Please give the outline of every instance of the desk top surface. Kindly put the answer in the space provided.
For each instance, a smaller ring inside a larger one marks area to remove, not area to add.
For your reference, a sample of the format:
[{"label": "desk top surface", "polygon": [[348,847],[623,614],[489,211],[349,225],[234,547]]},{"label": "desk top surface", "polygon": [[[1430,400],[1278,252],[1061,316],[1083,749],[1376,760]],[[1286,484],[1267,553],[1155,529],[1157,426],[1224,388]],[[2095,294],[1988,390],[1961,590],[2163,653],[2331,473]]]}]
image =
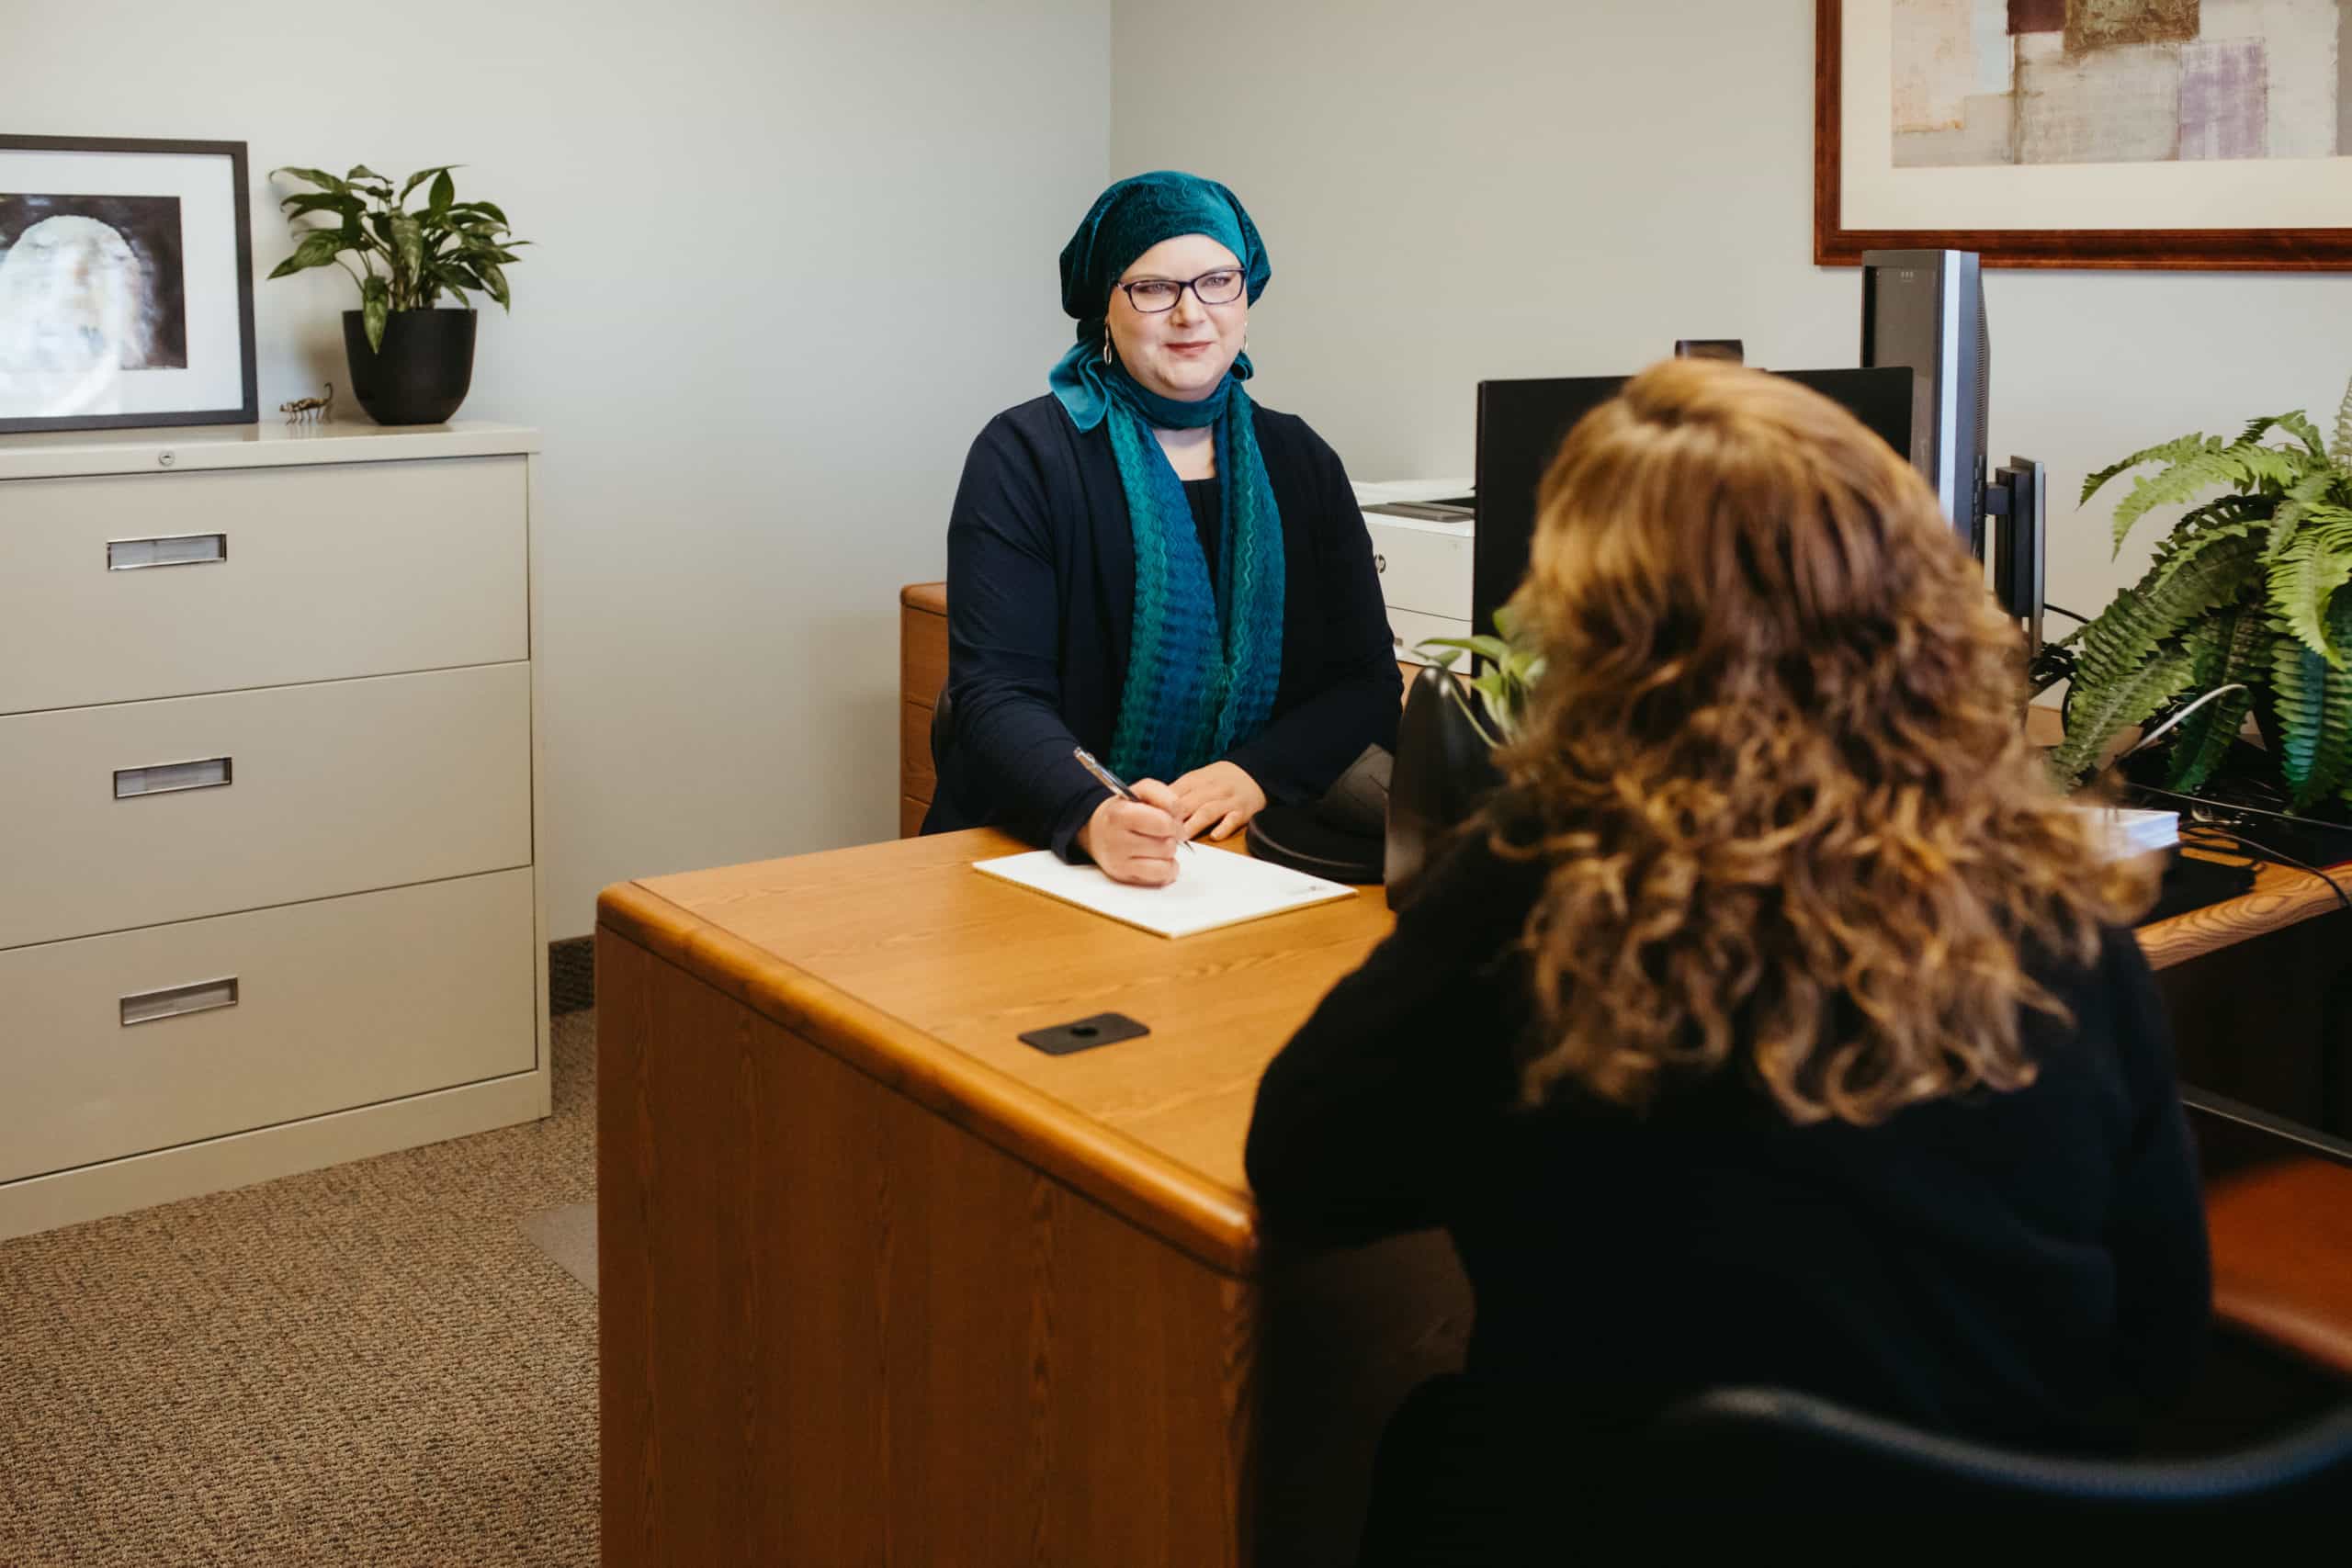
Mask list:
[{"label": "desk top surface", "polygon": [[[972,870],[971,862],[1025,847],[995,830],[973,830],[641,880],[605,890],[599,920],[827,1049],[1009,1148],[1221,1269],[1244,1274],[1255,1267],[1256,1239],[1241,1156],[1256,1086],[1265,1065],[1328,990],[1388,931],[1393,919],[1377,887],[1343,901],[1176,942],[1140,931]],[[2142,942],[2160,968],[2334,908],[2335,895],[2308,874],[2265,868],[2254,894],[2142,929]],[[1049,1056],[1022,1043],[1020,1033],[1106,1011],[1122,1011],[1148,1025],[1149,1036],[1068,1056]]]},{"label": "desk top surface", "polygon": [[[903,1087],[910,1072],[936,1092],[917,1094],[967,1125],[1001,1113],[1025,1123],[1021,1150],[1110,1205],[1222,1268],[1246,1271],[1256,1249],[1241,1152],[1256,1086],[1265,1065],[1337,979],[1359,963],[1392,925],[1381,891],[1181,941],[1148,934],[972,870],[971,862],[1026,847],[985,829],[623,884],[604,894],[599,919],[822,1045]],[[1021,1032],[1115,1010],[1148,1025],[1149,1036],[1070,1055],[1050,1056],[1022,1043]],[[871,1014],[840,1017],[825,991],[865,1004]],[[999,1082],[957,1073],[959,1055]]]}]

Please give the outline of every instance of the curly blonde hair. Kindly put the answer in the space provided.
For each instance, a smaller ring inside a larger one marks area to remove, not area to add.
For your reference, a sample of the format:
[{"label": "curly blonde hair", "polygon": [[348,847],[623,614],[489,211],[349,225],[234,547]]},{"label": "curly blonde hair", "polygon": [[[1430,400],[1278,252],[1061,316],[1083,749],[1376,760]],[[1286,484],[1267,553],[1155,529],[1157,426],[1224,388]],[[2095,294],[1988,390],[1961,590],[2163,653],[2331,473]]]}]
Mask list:
[{"label": "curly blonde hair", "polygon": [[1547,880],[1524,929],[1541,1032],[1521,1079],[1531,1104],[1567,1086],[1630,1108],[1736,1062],[1792,1121],[1875,1123],[1908,1104],[1974,1089],[2015,1090],[2036,1075],[2020,1038],[2021,1008],[2064,1015],[2021,955],[2090,963],[2104,925],[2135,917],[2153,891],[2146,870],[2102,859],[2082,818],[2047,786],[2022,735],[2020,637],[1991,605],[1982,576],[1919,476],[1841,408],[1792,382],[1721,363],[1684,360],[1654,367],[1575,428],[1543,481],[1530,575],[1513,604],[1547,658],[1522,735],[1499,754],[1513,802],[1532,815],[1535,832],[1494,830],[1498,852],[1543,858]]}]

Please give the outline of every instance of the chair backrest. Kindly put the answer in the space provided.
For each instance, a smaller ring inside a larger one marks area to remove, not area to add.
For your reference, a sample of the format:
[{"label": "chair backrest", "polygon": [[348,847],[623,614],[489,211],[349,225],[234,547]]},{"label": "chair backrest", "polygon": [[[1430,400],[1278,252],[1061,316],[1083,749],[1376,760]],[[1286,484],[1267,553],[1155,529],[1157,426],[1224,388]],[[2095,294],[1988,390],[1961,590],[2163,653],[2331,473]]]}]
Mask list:
[{"label": "chair backrest", "polygon": [[2219,1456],[2185,1460],[2109,1460],[2037,1455],[1929,1433],[1806,1394],[1768,1387],[1713,1390],[1672,1407],[1653,1426],[1645,1450],[1666,1495],[1677,1494],[1703,1507],[1818,1509],[1839,1500],[1867,1507],[2117,1515],[2247,1512],[2309,1507],[2324,1495],[2340,1507],[2352,1479],[2352,1404],[2273,1440]]},{"label": "chair backrest", "polygon": [[929,747],[935,774],[944,760],[944,755],[953,732],[953,724],[949,689],[946,683],[943,682],[933,708],[929,730]]}]

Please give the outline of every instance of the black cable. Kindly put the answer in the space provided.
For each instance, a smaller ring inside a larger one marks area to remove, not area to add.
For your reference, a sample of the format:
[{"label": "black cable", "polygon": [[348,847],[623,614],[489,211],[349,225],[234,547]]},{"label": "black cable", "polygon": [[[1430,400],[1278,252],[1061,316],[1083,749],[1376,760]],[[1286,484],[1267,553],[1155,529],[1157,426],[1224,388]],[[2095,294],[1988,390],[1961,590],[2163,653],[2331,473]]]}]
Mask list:
[{"label": "black cable", "polygon": [[2091,618],[2044,600],[2043,606],[2044,611],[2052,611],[2082,625],[2089,625]]},{"label": "black cable", "polygon": [[[2285,810],[2258,805],[2246,800],[2186,794],[2126,779],[2125,785],[2132,792],[2183,804],[2190,816],[2202,812],[2225,812],[2240,821],[2259,818],[2287,829],[2317,829],[2335,832],[2352,832],[2352,824],[2339,824],[2321,818],[2295,817]],[[2284,803],[2286,796],[2274,786],[2258,784],[2258,781],[2240,779],[2230,782],[2251,788],[2260,787],[2271,792],[2267,797]]]},{"label": "black cable", "polygon": [[2325,882],[2347,911],[2352,909],[2352,896],[2335,877],[2326,871],[2209,821],[2193,821],[2188,830],[2213,833],[2233,841],[2250,858],[2267,861],[2307,873]]}]

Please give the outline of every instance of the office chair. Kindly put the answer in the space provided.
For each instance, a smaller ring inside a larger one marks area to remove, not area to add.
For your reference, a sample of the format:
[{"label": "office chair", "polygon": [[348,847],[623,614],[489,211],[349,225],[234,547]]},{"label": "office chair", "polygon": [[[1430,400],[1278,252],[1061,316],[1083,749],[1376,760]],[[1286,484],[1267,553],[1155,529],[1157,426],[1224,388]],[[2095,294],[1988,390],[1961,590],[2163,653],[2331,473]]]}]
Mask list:
[{"label": "office chair", "polygon": [[1679,1477],[1672,1488],[1688,1504],[1743,1512],[1789,1506],[1791,1498],[1865,1498],[1878,1509],[2052,1514],[2117,1517],[2257,1513],[2311,1508],[2324,1497],[2342,1507],[2352,1482],[2352,1404],[2346,1404],[2275,1438],[2222,1454],[2191,1459],[2127,1460],[2039,1455],[1923,1431],[1808,1394],[1766,1387],[1713,1391],[1673,1406],[1649,1429],[1644,1447],[1646,1461]]},{"label": "office chair", "polygon": [[953,734],[953,716],[948,686],[944,681],[933,708],[928,735],[929,747],[935,775],[942,763],[948,742]]},{"label": "office chair", "polygon": [[1419,1385],[1393,1416],[1375,1460],[1362,1566],[1565,1562],[1580,1526],[1599,1517],[1696,1529],[1706,1520],[1768,1515],[2071,1516],[2102,1520],[2110,1533],[2186,1518],[2343,1506],[2352,1482],[2352,1404],[2274,1439],[2222,1455],[2189,1460],[2111,1460],[2037,1455],[1923,1431],[1811,1395],[1773,1388],[1724,1388],[1682,1401],[1643,1427],[1601,1439],[1562,1435],[1555,1416],[1534,1393],[1450,1373]]}]

